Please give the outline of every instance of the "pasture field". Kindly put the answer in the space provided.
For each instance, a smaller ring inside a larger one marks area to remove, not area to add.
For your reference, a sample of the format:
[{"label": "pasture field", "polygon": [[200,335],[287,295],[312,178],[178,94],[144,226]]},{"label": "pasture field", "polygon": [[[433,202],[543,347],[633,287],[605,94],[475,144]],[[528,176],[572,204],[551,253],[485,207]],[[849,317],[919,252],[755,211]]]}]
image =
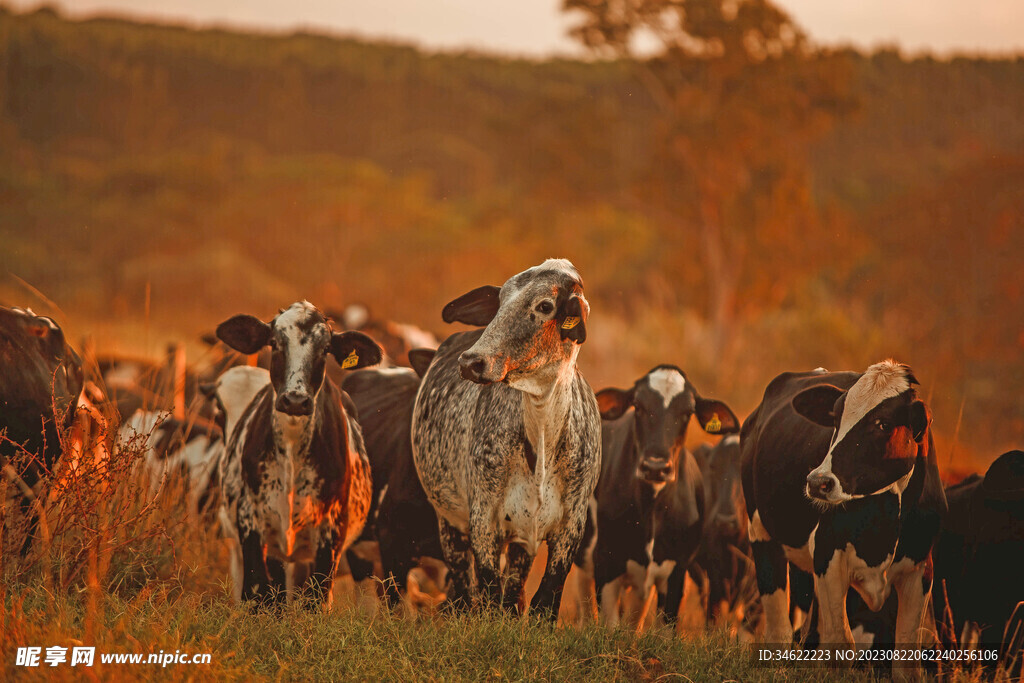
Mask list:
[{"label": "pasture field", "polygon": [[81,669],[63,665],[32,670],[14,666],[16,647],[26,645],[73,645],[80,641],[95,645],[98,652],[154,652],[212,653],[210,665],[138,665],[96,664],[89,672],[103,679],[174,680],[411,680],[682,681],[873,680],[865,673],[756,668],[745,647],[733,643],[721,632],[692,639],[669,638],[655,633],[637,635],[624,630],[611,631],[595,625],[584,628],[554,627],[533,619],[521,620],[493,614],[471,614],[457,617],[439,616],[415,620],[400,616],[342,608],[328,614],[293,608],[277,613],[259,613],[232,606],[226,595],[199,595],[170,583],[145,589],[130,600],[107,594],[92,627],[94,638],[84,639],[88,612],[79,594],[54,595],[37,584],[6,591],[3,618],[3,679],[27,677],[74,681],[83,678]]}]

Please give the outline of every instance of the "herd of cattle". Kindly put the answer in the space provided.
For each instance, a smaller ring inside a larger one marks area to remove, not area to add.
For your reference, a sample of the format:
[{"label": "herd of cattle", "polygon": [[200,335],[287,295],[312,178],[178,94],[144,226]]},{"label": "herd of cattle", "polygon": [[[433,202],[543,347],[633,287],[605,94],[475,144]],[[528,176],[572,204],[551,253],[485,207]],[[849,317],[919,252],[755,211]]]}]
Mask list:
[{"label": "herd of cattle", "polygon": [[[582,617],[635,625],[653,588],[660,620],[676,622],[687,574],[702,590],[709,619],[758,593],[766,643],[792,643],[795,616],[802,619],[802,642],[918,644],[929,630],[947,644],[999,646],[1020,630],[1024,582],[1024,451],[1005,452],[981,475],[942,489],[928,411],[910,367],[888,359],[859,372],[810,371],[781,374],[768,385],[760,405],[742,422],[724,402],[703,396],[679,366],[660,364],[625,389],[592,390],[575,363],[587,335],[590,308],[578,270],[566,260],[548,260],[495,286],[480,287],[448,303],[441,317],[479,329],[452,334],[435,349],[377,345],[387,330],[334,330],[331,319],[306,301],[293,304],[268,322],[243,314],[219,324],[215,339],[233,350],[209,377],[188,379],[202,416],[182,420],[120,400],[125,417],[113,447],[143,437],[153,496],[169,476],[183,470],[190,487],[185,503],[196,522],[217,526],[231,549],[231,579],[236,599],[273,603],[304,595],[316,603],[330,600],[333,579],[341,567],[359,579],[377,568],[390,606],[401,602],[411,570],[432,558],[447,567],[447,602],[455,609],[487,604],[556,618],[569,571],[576,564]],[[53,320],[23,309],[0,309],[0,451],[6,477],[20,485],[22,509],[29,518],[28,491],[40,487],[61,456],[60,428],[71,425],[85,395],[81,361]],[[542,542],[547,546],[546,568],[528,606],[524,585]],[[690,420],[719,442],[690,452],[684,444]],[[99,367],[112,388],[127,368],[107,361]],[[357,553],[368,541],[379,545],[379,566]],[[748,608],[745,627],[754,629],[758,610]],[[419,334],[419,345],[432,346],[429,335]],[[14,461],[34,464],[17,472]]]}]

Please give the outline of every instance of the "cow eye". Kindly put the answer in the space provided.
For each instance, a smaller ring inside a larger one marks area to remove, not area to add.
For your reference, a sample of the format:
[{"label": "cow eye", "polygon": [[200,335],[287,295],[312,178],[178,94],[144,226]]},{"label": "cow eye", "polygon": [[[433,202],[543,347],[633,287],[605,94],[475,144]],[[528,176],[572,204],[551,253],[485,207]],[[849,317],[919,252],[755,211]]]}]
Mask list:
[{"label": "cow eye", "polygon": [[882,431],[888,431],[890,426],[884,419],[880,418],[875,420],[875,425]]},{"label": "cow eye", "polygon": [[545,315],[549,314],[554,310],[554,306],[552,302],[547,300],[544,300],[538,304],[535,308],[536,311],[540,313]]}]

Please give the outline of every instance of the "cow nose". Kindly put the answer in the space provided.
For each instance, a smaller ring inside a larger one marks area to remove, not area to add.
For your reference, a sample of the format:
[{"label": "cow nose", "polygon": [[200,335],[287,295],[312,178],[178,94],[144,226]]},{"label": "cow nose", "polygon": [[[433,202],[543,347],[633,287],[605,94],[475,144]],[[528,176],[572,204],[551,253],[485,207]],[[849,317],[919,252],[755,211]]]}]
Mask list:
[{"label": "cow nose", "polygon": [[666,480],[670,474],[671,464],[668,459],[647,458],[641,464],[641,471],[645,478],[660,481]]},{"label": "cow nose", "polygon": [[806,479],[809,493],[814,497],[826,499],[835,487],[835,479],[831,476],[827,475],[817,474],[812,472]]},{"label": "cow nose", "polygon": [[277,411],[293,416],[309,416],[312,412],[312,398],[307,394],[296,391],[288,391],[278,396],[276,407]]},{"label": "cow nose", "polygon": [[486,383],[484,376],[487,369],[487,365],[486,361],[480,354],[468,351],[461,354],[459,358],[460,371],[463,378],[477,383]]}]

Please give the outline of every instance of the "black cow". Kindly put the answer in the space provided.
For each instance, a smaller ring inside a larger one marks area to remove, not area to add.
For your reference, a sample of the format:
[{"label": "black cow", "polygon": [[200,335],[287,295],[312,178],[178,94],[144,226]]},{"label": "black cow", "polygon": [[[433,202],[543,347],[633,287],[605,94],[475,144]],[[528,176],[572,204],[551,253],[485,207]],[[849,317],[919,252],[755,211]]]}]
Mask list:
[{"label": "black cow", "polygon": [[709,434],[731,434],[739,431],[739,421],[728,406],[719,401],[701,397],[683,371],[672,365],[660,365],[643,376],[628,390],[606,388],[596,394],[602,417],[602,466],[596,493],[596,541],[576,558],[582,572],[592,571],[602,621],[612,627],[620,622],[620,596],[626,587],[645,597],[653,585],[657,589],[659,610],[670,624],[675,622],[682,598],[686,573],[700,545],[705,513],[705,488],[698,463],[685,446],[686,431],[692,415]]},{"label": "black cow", "polygon": [[945,490],[950,510],[943,522],[939,539],[933,551],[935,564],[935,613],[937,621],[944,624],[951,615],[953,632],[945,634],[947,642],[957,640],[965,631],[978,630],[977,643],[984,647],[999,647],[1008,621],[1017,603],[1024,600],[1024,581],[1021,574],[1024,569],[1024,451],[1014,450],[1002,455],[992,463],[984,477],[974,476]]},{"label": "black cow", "polygon": [[305,300],[281,311],[269,324],[249,315],[234,316],[217,327],[217,337],[241,353],[253,354],[268,345],[272,350],[269,384],[258,391],[234,426],[217,471],[221,489],[219,516],[224,534],[233,541],[232,570],[236,595],[244,599],[281,600],[303,585],[308,571],[312,570],[312,596],[320,600],[329,595],[342,552],[360,535],[369,510],[372,484],[364,445],[352,402],[326,376],[327,355],[332,353],[346,370],[375,364],[381,360],[381,350],[372,340],[358,332],[333,333],[324,315]]},{"label": "black cow", "polygon": [[[82,360],[66,341],[63,331],[51,318],[36,315],[29,310],[0,307],[0,466],[18,465],[21,482],[33,489],[44,474],[53,470],[62,453],[61,434],[72,426],[83,385]],[[28,552],[38,519],[30,514],[29,533],[22,547],[22,553]],[[21,498],[21,509],[27,513],[31,499],[24,494]]]},{"label": "black cow", "polygon": [[705,486],[706,513],[703,536],[695,563],[705,572],[708,596],[707,615],[709,623],[714,623],[719,616],[724,603],[727,613],[741,605],[748,605],[755,596],[751,580],[752,576],[745,504],[742,491],[740,438],[732,433],[712,447],[704,443],[695,450],[695,456],[701,468]]},{"label": "black cow", "polygon": [[[442,559],[437,517],[418,478],[413,461],[410,431],[414,402],[421,378],[413,371],[402,367],[379,370],[366,370],[351,374],[343,381],[343,388],[352,398],[357,408],[372,472],[374,505],[367,528],[378,541],[385,588],[385,596],[389,606],[395,606],[406,588],[408,574],[422,557]],[[350,556],[350,567],[356,565]]]},{"label": "black cow", "polygon": [[906,646],[917,642],[931,587],[930,554],[946,506],[929,429],[930,413],[913,388],[918,383],[908,366],[890,360],[870,366],[865,373],[818,371],[782,374],[768,385],[763,400],[743,425],[741,444],[743,459],[743,486],[750,526],[749,535],[766,622],[765,642],[786,644],[792,640],[786,559],[814,576],[818,632],[822,643],[854,645],[846,608],[847,589],[854,587],[872,610],[880,609],[894,586],[900,602],[894,640]]},{"label": "black cow", "polygon": [[[463,603],[470,590],[470,572],[475,568],[477,594],[489,604],[500,601],[509,610],[519,607],[525,580],[540,542],[548,542],[547,567],[531,607],[555,620],[565,580],[583,535],[588,506],[600,469],[600,418],[592,389],[577,369],[576,359],[585,337],[589,309],[579,274],[570,261],[553,259],[510,278],[502,287],[481,287],[447,304],[442,315],[446,322],[460,322],[487,328],[453,335],[441,345],[420,386],[414,407],[412,434],[414,462],[425,492],[438,514],[441,544],[452,578],[452,598]],[[504,571],[500,570],[503,551],[506,557]]]}]

